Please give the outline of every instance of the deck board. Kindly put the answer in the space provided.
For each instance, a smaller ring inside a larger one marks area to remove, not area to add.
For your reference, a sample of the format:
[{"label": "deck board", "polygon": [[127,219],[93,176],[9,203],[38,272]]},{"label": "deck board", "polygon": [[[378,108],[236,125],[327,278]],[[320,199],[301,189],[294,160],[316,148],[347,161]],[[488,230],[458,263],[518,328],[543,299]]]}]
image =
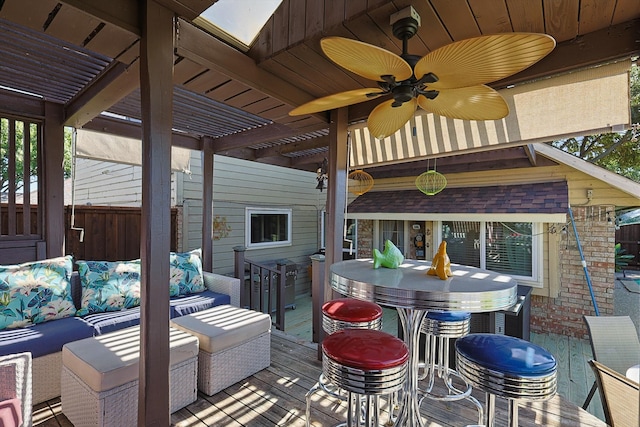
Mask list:
[{"label": "deck board", "polygon": [[[195,427],[214,426],[235,427],[288,426],[305,427],[305,393],[315,384],[323,366],[317,358],[317,345],[311,342],[311,298],[297,298],[295,310],[287,310],[285,332],[273,330],[271,345],[271,366],[213,396],[209,396],[199,393],[197,401],[171,415],[172,425],[179,427]],[[559,394],[549,401],[522,404],[520,408],[520,425],[524,427],[543,425],[551,427],[605,427],[598,393],[588,408],[602,419],[580,409],[593,380],[593,375],[587,364],[591,351],[588,341],[545,334],[532,334],[531,340],[549,350],[559,361]],[[429,420],[428,427],[441,427],[475,424],[477,420],[477,411],[470,402],[436,402],[425,399],[421,407],[422,414]],[[345,419],[345,404],[322,393],[313,395],[312,404],[311,425],[315,427],[329,427]],[[34,427],[73,427],[61,411],[60,398],[38,405],[34,409]],[[397,315],[395,310],[384,309],[383,329],[390,333],[397,333]],[[497,405],[497,426],[506,425],[507,404],[498,398]],[[484,395],[475,389],[472,394],[483,403]]]}]

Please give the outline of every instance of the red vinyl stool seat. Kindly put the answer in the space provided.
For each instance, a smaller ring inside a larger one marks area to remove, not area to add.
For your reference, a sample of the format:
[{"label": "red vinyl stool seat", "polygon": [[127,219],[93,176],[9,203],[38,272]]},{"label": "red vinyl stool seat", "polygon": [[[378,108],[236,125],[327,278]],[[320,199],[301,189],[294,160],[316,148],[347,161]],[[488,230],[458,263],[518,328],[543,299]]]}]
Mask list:
[{"label": "red vinyl stool seat", "polygon": [[323,374],[328,381],[347,392],[347,427],[367,426],[379,426],[379,395],[391,395],[402,388],[406,377],[409,353],[405,343],[394,336],[378,330],[358,329],[344,329],[329,336],[322,342],[323,360]]},{"label": "red vinyl stool seat", "polygon": [[323,325],[323,329],[328,335],[340,330],[348,328],[369,329],[381,329],[383,312],[381,307],[376,303],[349,298],[339,298],[324,303],[322,307]]},{"label": "red vinyl stool seat", "polygon": [[[337,331],[345,329],[372,329],[379,330],[382,326],[382,317],[383,313],[382,309],[379,305],[372,302],[364,301],[351,298],[338,298],[324,303],[322,307],[322,322],[323,330],[328,334],[332,334]],[[306,394],[306,426],[310,427],[310,412],[311,398],[313,394],[320,390],[332,396],[342,400],[347,400],[347,396],[341,392],[340,388],[329,382],[323,374],[321,374],[318,381]]]}]

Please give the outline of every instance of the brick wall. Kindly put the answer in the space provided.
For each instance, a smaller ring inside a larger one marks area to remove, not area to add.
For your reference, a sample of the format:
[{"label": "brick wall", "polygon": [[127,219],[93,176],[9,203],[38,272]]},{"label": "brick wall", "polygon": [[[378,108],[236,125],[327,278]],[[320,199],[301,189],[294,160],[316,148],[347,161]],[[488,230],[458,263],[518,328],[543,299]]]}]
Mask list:
[{"label": "brick wall", "polygon": [[[572,225],[568,222],[560,240],[559,255],[560,291],[557,298],[533,296],[531,311],[531,330],[540,333],[552,333],[582,338],[589,338],[582,316],[595,314],[590,293]],[[607,211],[612,221],[614,217],[614,206],[572,207],[577,230],[600,315],[613,315],[613,297],[615,274],[614,256],[615,228],[607,219]]]}]

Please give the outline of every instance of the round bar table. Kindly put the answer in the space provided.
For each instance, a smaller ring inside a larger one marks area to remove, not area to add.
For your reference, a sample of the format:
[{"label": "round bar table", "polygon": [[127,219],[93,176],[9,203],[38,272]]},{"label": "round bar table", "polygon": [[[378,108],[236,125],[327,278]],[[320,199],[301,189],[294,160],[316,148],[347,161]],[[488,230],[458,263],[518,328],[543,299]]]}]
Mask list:
[{"label": "round bar table", "polygon": [[428,310],[480,312],[498,311],[515,305],[517,298],[517,282],[509,276],[473,267],[451,264],[453,277],[443,280],[426,274],[431,264],[427,261],[407,260],[397,269],[380,268],[374,269],[372,259],[358,259],[339,262],[331,265],[330,285],[334,290],[344,295],[396,308],[402,325],[405,341],[409,349],[409,373],[405,384],[397,420],[395,425],[399,426],[420,427],[425,426],[419,412],[418,366],[420,326]]}]

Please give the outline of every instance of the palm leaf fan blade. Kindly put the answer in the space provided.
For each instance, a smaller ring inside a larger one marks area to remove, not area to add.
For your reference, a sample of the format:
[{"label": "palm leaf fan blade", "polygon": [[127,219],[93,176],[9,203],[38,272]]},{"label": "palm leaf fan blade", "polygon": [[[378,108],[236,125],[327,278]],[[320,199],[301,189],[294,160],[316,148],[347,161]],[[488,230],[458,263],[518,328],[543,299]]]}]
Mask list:
[{"label": "palm leaf fan blade", "polygon": [[411,67],[403,58],[389,51],[379,47],[355,40],[348,39],[340,37],[326,37],[321,40],[321,47],[324,53],[334,62],[345,69],[368,79],[376,81],[384,81],[383,76],[394,76],[396,81],[400,81],[408,79],[413,75],[413,71]]},{"label": "palm leaf fan blade", "polygon": [[525,33],[505,33],[493,35],[482,36],[459,41],[439,48],[420,59],[415,67],[416,78],[420,78],[425,74],[430,72],[436,75],[439,80],[429,85],[429,89],[439,90],[449,88],[455,88],[485,84],[510,76],[529,67],[552,51],[555,46],[555,41],[552,37],[545,34]]},{"label": "palm leaf fan blade", "polygon": [[342,92],[313,100],[297,107],[288,113],[292,116],[310,114],[334,109],[362,102],[369,100],[382,94],[378,88],[363,88]]},{"label": "palm leaf fan blade", "polygon": [[367,127],[372,136],[379,139],[385,138],[393,134],[412,118],[417,108],[417,101],[415,98],[395,107],[391,105],[396,101],[392,99],[381,103],[373,109],[368,118]]},{"label": "palm leaf fan blade", "polygon": [[469,120],[498,120],[505,117],[509,114],[509,108],[505,101],[499,93],[488,86],[480,85],[476,86],[442,90],[435,99],[429,99],[421,94],[418,98],[418,103],[421,108],[427,111],[442,116],[456,119]]}]

